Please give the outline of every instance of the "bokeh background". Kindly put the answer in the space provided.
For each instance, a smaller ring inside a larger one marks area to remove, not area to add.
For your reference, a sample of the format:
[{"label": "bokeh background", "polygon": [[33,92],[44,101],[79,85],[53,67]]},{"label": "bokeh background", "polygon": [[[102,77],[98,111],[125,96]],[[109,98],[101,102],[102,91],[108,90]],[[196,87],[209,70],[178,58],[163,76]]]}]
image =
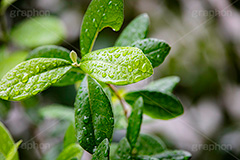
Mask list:
[{"label": "bokeh background", "polygon": [[[240,0],[129,0],[125,0],[125,20],[122,29],[133,19],[141,13],[147,13],[151,21],[148,37],[162,39],[168,42],[172,48],[164,63],[154,70],[155,74],[146,80],[118,89],[125,90],[136,90],[152,81],[162,77],[176,75],[180,77],[181,81],[174,92],[184,105],[185,111],[184,115],[169,121],[146,119],[141,129],[141,133],[150,133],[160,137],[170,149],[185,149],[193,154],[192,160],[235,160],[240,159],[240,44]],[[58,118],[44,118],[39,111],[43,106],[54,104],[69,106],[70,110],[73,105],[76,92],[76,85],[64,87],[52,87],[28,100],[21,102],[7,102],[0,99],[0,119],[8,128],[16,141],[22,139],[26,144],[19,147],[20,159],[28,160],[43,159],[47,160],[54,159],[61,150],[64,133],[69,124],[67,118],[59,120]],[[16,0],[7,10],[1,21],[5,21],[6,30],[10,33],[22,21],[38,16],[54,16],[61,20],[64,29],[64,36],[57,44],[79,53],[79,35],[82,18],[91,0]],[[1,39],[0,48],[0,76],[23,60],[26,55],[33,47],[23,47],[12,41],[10,36],[9,40],[4,39],[3,26],[2,24],[0,35]],[[113,46],[116,39],[121,32],[114,32],[108,28],[99,33],[94,49],[98,49]],[[113,140],[117,140],[124,134],[124,130],[117,130]]]}]

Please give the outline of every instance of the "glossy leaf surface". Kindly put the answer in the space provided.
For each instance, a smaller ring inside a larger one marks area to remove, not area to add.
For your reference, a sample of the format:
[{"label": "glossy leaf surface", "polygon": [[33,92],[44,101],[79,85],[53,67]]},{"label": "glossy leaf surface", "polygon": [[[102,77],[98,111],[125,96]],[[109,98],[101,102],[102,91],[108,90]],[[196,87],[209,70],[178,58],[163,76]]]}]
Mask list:
[{"label": "glossy leaf surface", "polygon": [[153,118],[166,120],[174,118],[183,114],[183,107],[179,100],[175,97],[172,95],[160,92],[144,90],[139,90],[141,91],[130,92],[125,95],[125,98],[128,103],[133,104],[136,99],[141,96],[143,97],[144,103],[144,113]]},{"label": "glossy leaf surface", "polygon": [[152,75],[153,74],[153,70],[152,66],[150,62],[142,52],[140,49],[132,47],[113,47],[99,50],[89,53],[83,57],[80,65],[81,69],[96,79],[102,82],[107,83],[118,85],[122,85],[134,83],[144,79]]},{"label": "glossy leaf surface", "polygon": [[95,80],[89,76],[86,76],[82,82],[77,94],[75,104],[75,112],[76,136],[80,145],[86,150],[91,153],[93,153],[93,150],[97,148],[98,145],[106,138],[111,140],[113,132],[113,128],[114,122],[111,104],[107,96],[99,83]]},{"label": "glossy leaf surface", "polygon": [[65,60],[53,58],[35,58],[37,59],[32,59],[21,63],[14,68],[5,75],[0,82],[0,98],[7,100],[20,100],[28,98],[46,89],[50,86],[55,83],[60,79],[61,79],[63,75],[71,69],[71,63]]},{"label": "glossy leaf surface", "polygon": [[123,0],[92,0],[84,16],[81,31],[80,38],[80,42],[81,52],[82,56],[90,52],[91,51],[98,33],[99,32],[103,29],[107,27],[111,27],[113,30],[118,31],[120,28],[123,22],[124,17],[123,16]]},{"label": "glossy leaf surface", "polygon": [[93,155],[92,160],[109,160],[109,156],[110,148],[108,139],[107,138],[105,139],[101,142],[96,150]]},{"label": "glossy leaf surface", "polygon": [[131,46],[135,41],[145,39],[147,35],[149,24],[149,18],[147,14],[141,14],[132,21],[123,31],[120,35],[118,39],[115,44],[115,46]]},{"label": "glossy leaf surface", "polygon": [[188,160],[190,159],[192,155],[189,152],[180,150],[167,150],[157,155],[152,156],[160,160],[174,160],[172,159],[176,160],[174,159],[179,160]]},{"label": "glossy leaf surface", "polygon": [[71,160],[75,158],[80,159],[81,159],[82,155],[84,150],[77,144],[71,144],[60,153],[56,160]]},{"label": "glossy leaf surface", "polygon": [[113,160],[131,160],[131,147],[126,137],[122,138],[118,145],[118,148],[117,148],[113,157]]},{"label": "glossy leaf surface", "polygon": [[171,47],[164,41],[153,38],[147,38],[149,39],[139,40],[135,42],[130,46],[135,47],[136,47],[142,50],[143,52],[150,61],[152,63],[153,67],[156,67],[160,65],[165,59],[168,54],[169,54]]}]

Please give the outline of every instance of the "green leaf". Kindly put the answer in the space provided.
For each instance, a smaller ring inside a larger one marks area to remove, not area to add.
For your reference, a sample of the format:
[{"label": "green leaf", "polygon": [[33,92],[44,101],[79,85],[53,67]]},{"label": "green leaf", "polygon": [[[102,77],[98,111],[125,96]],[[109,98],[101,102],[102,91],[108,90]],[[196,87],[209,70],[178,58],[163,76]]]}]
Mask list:
[{"label": "green leaf", "polygon": [[147,14],[145,13],[146,14],[142,14],[135,18],[123,31],[120,35],[115,44],[115,46],[129,46],[133,43],[138,40],[142,40],[142,39],[146,38],[148,30],[149,24],[149,18]]},{"label": "green leaf", "polygon": [[118,145],[118,147],[115,152],[115,155],[113,156],[113,160],[131,160],[131,147],[126,137],[125,137],[123,138],[122,138]]},{"label": "green leaf", "polygon": [[113,105],[112,108],[113,108],[114,120],[115,120],[114,127],[115,130],[119,130],[126,129],[128,125],[127,122],[126,117],[125,115],[121,104],[115,104],[117,105]]},{"label": "green leaf", "polygon": [[136,47],[142,50],[143,52],[150,61],[152,64],[152,65],[154,68],[159,66],[165,59],[168,54],[169,54],[171,47],[164,41],[153,38],[147,38],[149,39],[139,40],[135,42],[130,46],[135,47]]},{"label": "green leaf", "polygon": [[107,138],[105,139],[101,142],[96,150],[93,155],[92,160],[109,160],[109,153],[110,151],[109,142]]},{"label": "green leaf", "polygon": [[75,104],[75,112],[76,136],[78,140],[80,145],[88,152],[93,153],[93,151],[105,138],[112,139],[114,120],[112,111],[111,104],[107,96],[99,83],[95,80],[89,76],[86,76],[82,82],[77,94]]},{"label": "green leaf", "polygon": [[167,150],[157,155],[152,156],[156,158],[159,160],[189,160],[191,157],[192,156],[191,153],[187,152],[188,151],[176,150]]},{"label": "green leaf", "polygon": [[151,82],[151,83],[146,86],[146,90],[153,91],[157,91],[165,93],[172,93],[172,92],[176,85],[180,82],[180,78],[177,76],[168,76],[170,77],[165,77],[160,79],[156,81]]},{"label": "green leaf", "polygon": [[6,160],[18,160],[19,159],[18,156],[18,152],[17,151],[19,146],[22,142],[22,140],[19,141],[12,147],[7,156]]},{"label": "green leaf", "polygon": [[123,0],[92,0],[87,10],[83,19],[82,28],[81,27],[80,42],[81,52],[82,56],[90,52],[91,51],[98,33],[103,29],[107,27],[111,27],[114,31],[118,31],[121,27],[124,18],[123,13]]},{"label": "green leaf", "polygon": [[132,148],[134,148],[135,145],[137,141],[141,127],[143,111],[143,98],[141,97],[139,97],[135,102],[132,107],[132,112],[129,118],[128,126],[127,131],[127,136],[126,136]]},{"label": "green leaf", "polygon": [[111,48],[103,49],[88,53],[88,54],[83,57],[80,66],[82,70],[90,75],[94,78],[102,82],[107,83],[118,85],[122,85],[134,83],[144,79],[152,75],[153,74],[153,70],[152,66],[150,62],[142,52],[140,49],[132,47],[113,47]]},{"label": "green leaf", "polygon": [[148,156],[138,156],[133,159],[135,160],[159,160],[159,159],[154,157]]},{"label": "green leaf", "polygon": [[37,59],[32,59],[21,63],[14,68],[5,75],[0,82],[0,98],[7,100],[22,100],[30,97],[46,89],[50,86],[55,83],[60,79],[62,78],[62,76],[72,68],[70,63],[67,61],[62,59],[52,58],[35,58]]},{"label": "green leaf", "polygon": [[0,69],[1,67],[0,74],[0,79],[9,71],[24,60],[26,58],[27,54],[27,52],[23,51],[19,51],[17,52],[11,53],[11,56],[2,58],[0,61],[1,61],[0,64]]},{"label": "green leaf", "polygon": [[134,154],[141,155],[152,155],[157,154],[162,152],[166,149],[165,145],[162,141],[162,140],[157,137],[148,135],[146,134],[140,134],[140,135],[137,142],[135,148],[136,146],[136,151],[135,151],[136,153]]},{"label": "green leaf", "polygon": [[21,141],[16,144],[15,145],[12,137],[7,129],[2,123],[1,121],[0,124],[0,136],[1,134],[0,142],[1,146],[0,144],[0,149],[1,157],[2,157],[6,158],[10,160],[11,157],[11,160],[18,160],[18,155],[17,150],[18,146],[21,142]]},{"label": "green leaf", "polygon": [[3,15],[4,15],[4,14],[6,10],[10,5],[16,1],[17,0],[2,0],[0,5],[0,9],[1,13],[0,14]]},{"label": "green leaf", "polygon": [[24,20],[21,23],[14,27],[11,33],[11,37],[14,42],[20,46],[31,48],[34,48],[43,45],[55,44],[59,44],[63,39],[65,35],[65,31],[64,27],[62,23],[58,18],[51,16],[47,16],[45,17],[38,17]]},{"label": "green leaf", "polygon": [[11,105],[9,101],[7,101],[0,99],[0,117],[1,119],[5,119],[7,117],[9,110],[10,112],[11,106]]},{"label": "green leaf", "polygon": [[164,93],[155,91],[141,90],[140,91],[130,92],[125,95],[125,99],[129,104],[133,104],[136,99],[141,96],[143,97],[144,103],[144,113],[153,118],[166,120],[174,118],[183,114],[183,107],[179,100],[174,96],[169,94]]},{"label": "green leaf", "polygon": [[83,149],[77,144],[71,144],[60,153],[56,160],[72,160],[74,158],[81,159],[81,158],[83,154]]},{"label": "green leaf", "polygon": [[38,58],[59,58],[64,59],[70,62],[71,62],[71,59],[69,55],[70,51],[67,49],[63,47],[54,45],[44,45],[46,46],[41,46],[31,51],[28,55],[26,59],[29,60],[29,59]]},{"label": "green leaf", "polygon": [[71,69],[73,70],[71,70],[64,75],[61,79],[54,84],[53,85],[53,86],[57,86],[60,87],[65,86],[72,85],[80,81],[84,78],[85,74],[77,72],[74,71],[76,70]]},{"label": "green leaf", "polygon": [[77,139],[75,135],[75,129],[73,123],[70,123],[70,124],[65,134],[64,139],[64,148],[65,148],[70,145],[73,144],[75,144],[77,141]]},{"label": "green leaf", "polygon": [[45,118],[49,118],[63,120],[67,120],[73,122],[74,120],[74,110],[72,108],[58,104],[51,104],[53,105],[49,105],[42,108],[38,111],[41,116]]}]

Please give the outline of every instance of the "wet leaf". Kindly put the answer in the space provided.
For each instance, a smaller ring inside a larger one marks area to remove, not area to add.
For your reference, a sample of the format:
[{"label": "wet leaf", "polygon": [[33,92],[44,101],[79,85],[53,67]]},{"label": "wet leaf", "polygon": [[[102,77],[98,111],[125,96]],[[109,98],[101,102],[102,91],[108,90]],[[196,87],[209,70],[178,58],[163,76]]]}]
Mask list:
[{"label": "wet leaf", "polygon": [[110,151],[109,142],[107,138],[105,139],[101,142],[96,150],[93,155],[92,160],[109,160],[109,153]]},{"label": "wet leaf", "polygon": [[118,145],[118,148],[117,148],[113,157],[113,160],[131,160],[131,147],[126,137],[122,138]]},{"label": "wet leaf", "polygon": [[141,127],[142,122],[143,108],[143,98],[141,97],[139,97],[135,102],[132,107],[132,112],[128,120],[127,136],[126,136],[132,148],[134,148],[135,145],[137,141]]},{"label": "wet leaf", "polygon": [[22,100],[30,97],[46,89],[53,84],[63,77],[63,75],[67,72],[72,68],[70,63],[67,61],[62,59],[52,58],[35,58],[37,59],[32,59],[21,63],[14,68],[5,75],[0,82],[0,98],[7,100]]},{"label": "wet leaf", "polygon": [[125,95],[125,99],[129,104],[133,104],[136,99],[141,96],[143,97],[144,103],[144,113],[153,118],[166,120],[174,118],[183,114],[183,107],[179,100],[174,96],[170,94],[155,91],[142,90],[138,91],[130,92]]},{"label": "wet leaf", "polygon": [[31,48],[34,48],[42,45],[59,44],[63,39],[65,35],[65,31],[64,27],[62,23],[58,18],[51,16],[48,16],[44,17],[39,17],[27,19],[23,21],[14,27],[11,33],[11,37],[14,42],[20,46]]},{"label": "wet leaf", "polygon": [[167,150],[157,155],[152,156],[156,158],[159,160],[176,160],[174,159],[179,160],[189,160],[192,156],[189,152],[180,150]]},{"label": "wet leaf", "polygon": [[132,21],[123,31],[120,35],[115,44],[115,46],[131,46],[135,41],[145,39],[147,35],[149,24],[149,18],[147,14],[141,14]]},{"label": "wet leaf", "polygon": [[165,59],[168,54],[169,54],[171,47],[164,41],[153,38],[147,38],[149,39],[139,40],[135,42],[130,46],[135,47],[136,47],[142,50],[143,52],[150,61],[152,64],[152,65],[154,68],[159,66]]},{"label": "wet leaf", "polygon": [[152,66],[150,62],[142,52],[140,49],[132,47],[111,47],[113,48],[108,48],[95,51],[89,53],[83,57],[81,63],[80,68],[94,78],[102,82],[107,83],[118,85],[122,85],[134,83],[144,79],[152,75],[153,74],[153,70]]},{"label": "wet leaf", "polygon": [[123,14],[123,0],[92,0],[87,10],[83,19],[82,28],[81,27],[80,42],[81,52],[82,56],[83,56],[91,51],[98,33],[103,29],[107,27],[111,27],[114,31],[118,31],[120,28],[123,22],[124,17]]},{"label": "wet leaf", "polygon": [[80,145],[87,151],[91,153],[96,149],[99,144],[106,138],[111,140],[113,132],[113,128],[114,122],[111,104],[107,96],[99,83],[95,80],[89,76],[86,76],[82,82],[77,94],[75,104],[75,114],[76,136]]}]

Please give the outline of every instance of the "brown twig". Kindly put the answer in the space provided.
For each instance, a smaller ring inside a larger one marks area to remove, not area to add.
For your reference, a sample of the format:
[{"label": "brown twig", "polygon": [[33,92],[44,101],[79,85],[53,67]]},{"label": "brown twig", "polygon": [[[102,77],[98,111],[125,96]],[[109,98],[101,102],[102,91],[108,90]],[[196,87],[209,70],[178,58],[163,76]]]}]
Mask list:
[{"label": "brown twig", "polygon": [[127,119],[128,119],[128,107],[126,106],[126,102],[125,101],[119,94],[116,87],[114,85],[110,84],[108,84],[108,85],[115,94],[119,100],[121,104],[124,111],[124,113]]}]

